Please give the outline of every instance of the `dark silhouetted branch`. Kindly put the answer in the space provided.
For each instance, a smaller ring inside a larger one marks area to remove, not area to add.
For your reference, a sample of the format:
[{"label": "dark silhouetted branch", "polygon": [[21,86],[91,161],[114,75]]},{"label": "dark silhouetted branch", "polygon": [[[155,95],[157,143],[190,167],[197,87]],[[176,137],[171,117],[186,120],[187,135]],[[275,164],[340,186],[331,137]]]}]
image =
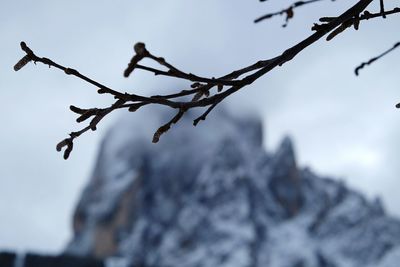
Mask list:
[{"label": "dark silhouetted branch", "polygon": [[[310,4],[321,1],[325,1],[323,0],[307,0],[303,1],[297,1],[292,4],[288,7],[276,12],[266,14],[254,20],[254,23],[257,23],[267,19],[269,19],[278,15],[286,15],[285,22],[282,26],[282,27],[286,27],[288,24],[289,20],[293,18],[294,14],[294,9]],[[330,0],[333,1],[335,0]]]},{"label": "dark silhouetted branch", "polygon": [[398,42],[395,44],[389,49],[377,56],[372,58],[369,60],[360,64],[360,65],[356,67],[354,71],[355,71],[355,75],[358,76],[360,70],[376,61],[388,54],[400,46],[400,42]]},{"label": "dark silhouetted branch", "polygon": [[385,10],[384,5],[384,0],[380,0],[380,13],[382,14],[382,18],[386,18]]},{"label": "dark silhouetted branch", "polygon": [[[60,142],[57,146],[57,150],[60,151],[65,148],[64,159],[68,158],[73,148],[73,140],[89,130],[95,131],[100,121],[114,110],[124,109],[133,112],[146,105],[162,105],[176,110],[176,115],[169,121],[158,129],[153,136],[153,142],[158,142],[161,136],[180,120],[189,109],[196,108],[202,108],[206,109],[192,122],[195,126],[207,117],[212,110],[227,97],[249,85],[275,68],[291,60],[300,52],[326,35],[328,40],[345,30],[352,25],[357,29],[360,21],[374,17],[374,14],[367,12],[362,13],[373,0],[359,0],[358,2],[338,17],[334,17],[321,19],[322,24],[315,24],[313,28],[315,32],[308,37],[279,55],[270,59],[262,60],[238,70],[217,78],[202,77],[179,69],[161,57],[157,57],[148,51],[144,43],[137,43],[134,47],[134,54],[124,72],[125,77],[131,76],[136,69],[159,75],[180,79],[189,82],[188,87],[173,94],[155,95],[148,97],[116,90],[106,86],[82,74],[74,69],[63,66],[47,58],[38,57],[25,43],[21,41],[21,48],[27,54],[13,67],[17,71],[30,62],[39,62],[63,71],[68,75],[72,75],[96,87],[99,94],[109,94],[115,98],[115,102],[108,107],[84,109],[73,106],[69,108],[78,115],[77,122],[81,123],[90,119],[88,125],[79,131],[70,133],[69,137]],[[145,57],[159,64],[159,69],[139,64]],[[386,11],[386,15],[397,13]],[[297,2],[296,6],[304,5]]]}]

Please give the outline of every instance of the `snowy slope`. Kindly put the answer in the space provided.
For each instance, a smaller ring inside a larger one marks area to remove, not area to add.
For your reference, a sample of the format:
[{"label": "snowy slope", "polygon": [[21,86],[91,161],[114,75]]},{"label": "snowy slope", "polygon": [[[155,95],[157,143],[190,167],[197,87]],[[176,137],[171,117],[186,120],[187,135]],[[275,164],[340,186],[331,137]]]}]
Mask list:
[{"label": "snowy slope", "polygon": [[266,152],[262,145],[262,126],[260,120],[250,115],[235,116],[223,111],[214,113],[203,123],[193,129],[190,115],[162,137],[159,144],[150,143],[152,134],[157,127],[168,120],[171,114],[159,112],[147,117],[146,124],[136,121],[130,116],[124,117],[110,130],[103,143],[91,180],[82,194],[73,221],[75,235],[66,249],[66,253],[103,258],[120,255],[134,266],[179,266],[192,267],[199,266],[242,267],[249,266],[298,267],[368,266],[391,267],[400,262],[400,221],[387,215],[378,200],[371,203],[361,195],[335,180],[319,177],[306,168],[297,167],[292,143],[289,138],[284,138],[279,149],[273,153]]}]

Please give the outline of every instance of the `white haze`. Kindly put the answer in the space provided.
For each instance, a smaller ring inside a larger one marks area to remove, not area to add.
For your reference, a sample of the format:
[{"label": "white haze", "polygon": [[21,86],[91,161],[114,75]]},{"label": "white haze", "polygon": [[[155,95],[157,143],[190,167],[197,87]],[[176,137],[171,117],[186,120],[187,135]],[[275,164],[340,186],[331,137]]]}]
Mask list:
[{"label": "white haze", "polygon": [[[97,95],[93,87],[46,66],[31,64],[16,74],[11,68],[23,54],[18,43],[23,39],[40,56],[46,56],[118,89],[145,94],[178,90],[183,83],[140,73],[129,79],[122,78],[122,72],[132,54],[132,45],[142,40],[154,54],[163,56],[183,69],[206,76],[217,76],[266,58],[272,57],[311,34],[310,26],[322,16],[336,15],[350,5],[347,1],[323,2],[297,10],[287,29],[282,29],[283,17],[253,25],[253,19],[269,11],[274,11],[289,3],[229,0],[104,1],[43,1],[17,1],[5,0],[0,3],[0,30],[2,38],[0,48],[0,111],[2,132],[0,130],[0,250],[9,249],[60,252],[71,235],[70,222],[76,201],[90,174],[101,137],[116,116],[112,116],[102,123],[98,132],[90,133],[77,140],[71,159],[64,161],[61,154],[56,153],[55,144],[79,126],[75,124],[75,117],[67,108],[71,104],[83,107],[105,106],[112,101],[110,97]],[[350,29],[330,42],[322,40],[303,51],[294,60],[275,70],[227,100],[237,112],[251,107],[264,118],[266,147],[273,150],[284,135],[289,133],[294,139],[300,164],[309,166],[320,173],[338,177],[371,197],[380,196],[391,213],[400,215],[398,187],[400,136],[400,112],[393,107],[400,100],[398,67],[399,51],[363,70],[357,79],[352,72],[356,65],[393,45],[400,37],[395,34],[400,21],[399,15],[362,23],[358,32]],[[145,116],[152,113],[150,108],[130,116]]]}]

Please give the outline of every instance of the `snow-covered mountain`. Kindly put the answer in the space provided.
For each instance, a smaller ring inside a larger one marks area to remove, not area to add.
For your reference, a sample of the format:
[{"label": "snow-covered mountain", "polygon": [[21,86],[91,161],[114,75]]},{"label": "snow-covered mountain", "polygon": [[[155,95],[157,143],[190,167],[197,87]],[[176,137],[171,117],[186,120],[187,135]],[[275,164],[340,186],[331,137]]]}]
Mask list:
[{"label": "snow-covered mountain", "polygon": [[250,115],[235,116],[227,112],[221,111],[214,113],[196,128],[192,126],[190,114],[163,136],[158,144],[151,144],[152,133],[172,116],[168,113],[159,112],[146,117],[146,123],[135,121],[135,116],[127,116],[118,121],[104,139],[93,174],[79,201],[73,220],[74,236],[66,249],[67,254],[104,258],[118,256],[128,261],[132,266],[239,267],[300,267],[369,266],[387,267],[400,265],[400,221],[386,214],[379,200],[370,202],[361,194],[349,189],[340,181],[319,177],[308,169],[297,167],[292,141],[288,138],[284,138],[279,148],[273,153],[265,151],[262,140],[262,125],[259,119]]}]

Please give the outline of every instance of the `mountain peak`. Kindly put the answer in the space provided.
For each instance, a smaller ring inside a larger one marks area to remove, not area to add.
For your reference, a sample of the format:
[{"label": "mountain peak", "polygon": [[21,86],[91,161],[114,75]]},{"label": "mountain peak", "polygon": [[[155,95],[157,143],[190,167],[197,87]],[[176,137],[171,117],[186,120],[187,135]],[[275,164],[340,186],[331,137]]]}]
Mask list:
[{"label": "mountain peak", "polygon": [[275,154],[275,158],[277,162],[278,161],[282,164],[284,164],[286,168],[296,168],[296,160],[294,148],[292,140],[289,136],[285,136],[282,140]]},{"label": "mountain peak", "polygon": [[[206,267],[221,266],[243,267],[250,266],[271,266],[275,267],[308,266],[314,267],[331,266],[371,266],[386,267],[387,262],[400,262],[400,236],[400,222],[380,212],[380,204],[368,202],[361,194],[347,188],[341,183],[331,179],[320,178],[309,170],[297,168],[293,145],[290,137],[285,137],[275,153],[266,152],[262,145],[262,123],[253,116],[236,117],[225,111],[216,112],[194,130],[190,123],[192,116],[185,117],[185,121],[175,126],[155,145],[150,143],[151,134],[145,129],[135,130],[137,123],[129,117],[123,118],[105,137],[94,172],[78,204],[74,217],[75,233],[65,253],[104,258],[117,255],[124,258],[133,266],[202,266]],[[149,130],[163,122],[168,115],[162,112],[148,117]]]}]

